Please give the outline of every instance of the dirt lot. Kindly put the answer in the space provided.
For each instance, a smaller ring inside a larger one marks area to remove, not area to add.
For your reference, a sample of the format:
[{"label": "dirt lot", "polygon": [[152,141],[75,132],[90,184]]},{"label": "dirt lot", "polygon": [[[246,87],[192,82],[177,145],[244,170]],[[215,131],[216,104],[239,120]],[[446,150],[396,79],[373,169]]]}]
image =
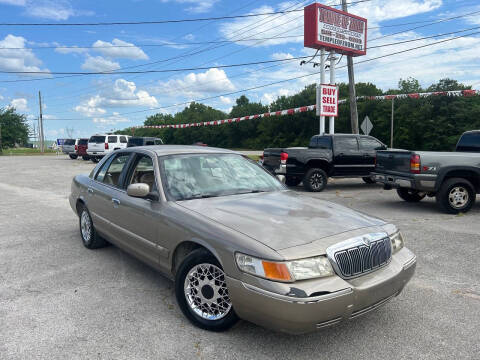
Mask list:
[{"label": "dirt lot", "polygon": [[113,247],[92,251],[85,249],[81,243],[76,215],[71,211],[67,200],[71,179],[75,174],[90,171],[94,164],[80,160],[71,160],[64,156],[38,157],[0,157],[0,359],[147,359],[272,359],[478,359],[480,352],[480,202],[465,216],[452,216],[439,213],[432,198],[417,204],[409,204],[399,200],[395,192],[384,191],[378,185],[367,185],[357,180],[339,180],[330,185],[325,192],[311,196],[337,202],[396,223],[404,232],[408,246],[416,253],[418,260],[417,273],[401,295],[380,309],[354,321],[308,335],[294,336],[276,333],[242,321],[227,333],[211,333],[194,328],[185,319],[176,305],[171,282],[130,256]]}]

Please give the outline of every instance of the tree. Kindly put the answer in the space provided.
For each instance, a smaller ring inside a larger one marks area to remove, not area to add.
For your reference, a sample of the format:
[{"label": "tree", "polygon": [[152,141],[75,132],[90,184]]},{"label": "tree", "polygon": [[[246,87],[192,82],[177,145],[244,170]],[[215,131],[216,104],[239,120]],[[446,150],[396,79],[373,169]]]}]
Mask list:
[{"label": "tree", "polygon": [[398,83],[398,87],[401,93],[414,93],[421,92],[422,90],[418,80],[413,78],[414,77],[409,77],[406,79],[400,79]]},{"label": "tree", "polygon": [[29,129],[28,125],[26,121],[26,116],[18,114],[14,108],[9,107],[7,108],[0,108],[0,115],[1,137],[1,143],[3,148],[13,147],[16,144],[24,144],[28,142],[28,137]]},{"label": "tree", "polygon": [[427,91],[432,92],[449,91],[462,90],[466,90],[471,89],[471,86],[467,86],[461,83],[460,83],[456,80],[446,78],[445,79],[441,79],[438,83],[434,84],[433,84],[427,88]]}]

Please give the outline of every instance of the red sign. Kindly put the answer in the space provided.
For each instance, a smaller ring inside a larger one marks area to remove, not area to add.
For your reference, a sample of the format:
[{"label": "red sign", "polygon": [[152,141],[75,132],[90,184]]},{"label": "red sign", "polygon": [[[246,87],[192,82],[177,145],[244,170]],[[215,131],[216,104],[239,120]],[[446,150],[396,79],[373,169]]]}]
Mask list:
[{"label": "red sign", "polygon": [[324,49],[346,55],[359,56],[366,54],[367,32],[367,19],[363,18],[317,3],[314,3],[304,8],[304,46],[317,49]]},{"label": "red sign", "polygon": [[338,117],[338,89],[336,85],[321,84],[318,89],[317,98],[317,114],[321,116],[329,116]]}]

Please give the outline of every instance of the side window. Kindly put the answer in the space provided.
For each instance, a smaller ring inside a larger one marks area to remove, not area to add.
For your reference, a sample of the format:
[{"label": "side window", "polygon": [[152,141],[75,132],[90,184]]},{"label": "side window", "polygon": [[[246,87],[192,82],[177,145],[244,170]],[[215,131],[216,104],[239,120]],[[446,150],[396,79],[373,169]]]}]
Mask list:
[{"label": "side window", "polygon": [[456,151],[465,152],[479,152],[480,150],[480,133],[467,133],[463,135],[462,135],[457,145]]},{"label": "side window", "polygon": [[120,136],[120,143],[127,143],[127,140],[125,136]]},{"label": "side window", "polygon": [[163,144],[162,140],[158,139],[156,139],[155,141],[154,139],[154,144],[157,145],[162,145]]},{"label": "side window", "polygon": [[[119,182],[121,174],[127,163],[130,157],[130,154],[117,154],[108,166],[103,167],[97,176],[97,180],[109,185],[119,187]],[[108,167],[100,181],[99,177],[100,173],[102,173],[105,167]]]},{"label": "side window", "polygon": [[335,137],[336,152],[349,151],[358,151],[358,145],[357,138],[355,137],[346,137],[340,136],[336,138]]},{"label": "side window", "polygon": [[137,160],[130,178],[127,184],[144,183],[149,185],[151,191],[156,190],[156,185],[153,161],[151,157],[146,155],[141,155]]},{"label": "side window", "polygon": [[367,151],[375,150],[379,150],[384,146],[380,142],[372,138],[366,138],[362,137],[359,139],[360,145],[360,149],[363,150],[369,150]]},{"label": "side window", "polygon": [[151,140],[147,140],[149,141],[146,141],[145,145],[154,145],[154,142]]},{"label": "side window", "polygon": [[116,143],[117,141],[117,136],[108,136],[108,143]]},{"label": "side window", "polygon": [[[100,170],[97,173],[94,179],[100,182],[103,182],[105,175],[105,174],[113,159],[113,157],[110,157],[102,166]],[[94,168],[93,173],[95,170]]]},{"label": "side window", "polygon": [[323,136],[317,138],[317,143],[316,147],[320,149],[331,149],[331,137]]}]

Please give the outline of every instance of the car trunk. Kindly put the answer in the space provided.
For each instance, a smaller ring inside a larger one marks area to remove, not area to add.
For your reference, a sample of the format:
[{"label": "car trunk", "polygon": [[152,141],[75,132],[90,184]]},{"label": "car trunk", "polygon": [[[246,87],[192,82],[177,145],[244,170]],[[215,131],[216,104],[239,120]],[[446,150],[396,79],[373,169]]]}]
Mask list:
[{"label": "car trunk", "polygon": [[404,150],[390,150],[388,151],[378,151],[376,157],[376,165],[375,170],[377,171],[391,173],[410,173],[410,162],[413,152]]},{"label": "car trunk", "polygon": [[91,152],[103,152],[105,149],[105,145],[106,137],[104,136],[92,136],[89,141],[88,144],[88,150]]}]

